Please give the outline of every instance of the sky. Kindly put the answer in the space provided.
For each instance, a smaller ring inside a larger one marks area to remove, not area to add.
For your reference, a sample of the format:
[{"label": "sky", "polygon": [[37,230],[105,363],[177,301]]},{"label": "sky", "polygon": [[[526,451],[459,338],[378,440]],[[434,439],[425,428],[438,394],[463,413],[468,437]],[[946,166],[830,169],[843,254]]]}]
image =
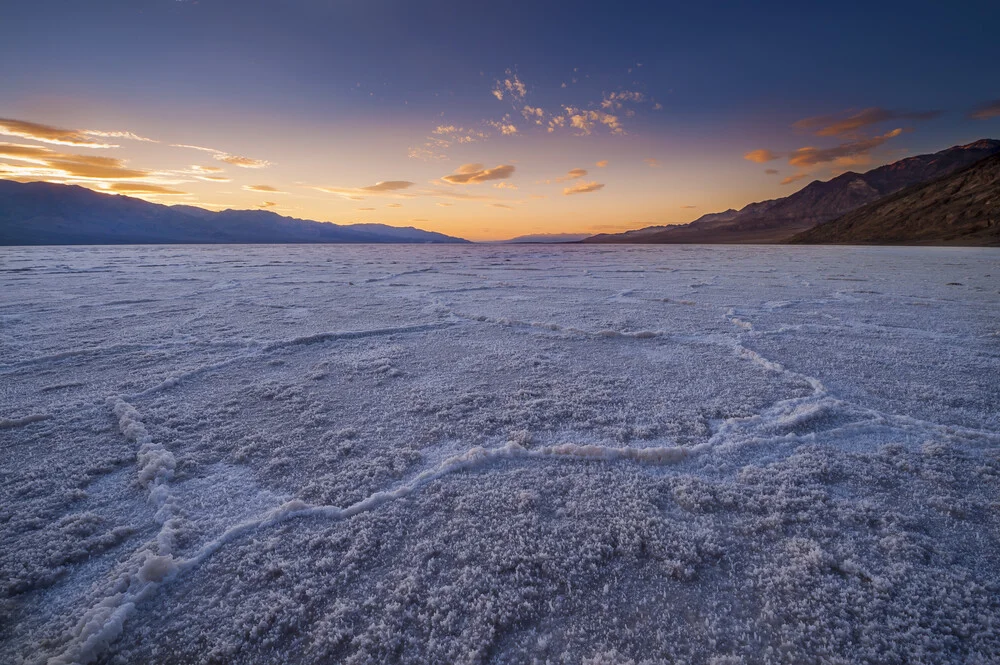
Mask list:
[{"label": "sky", "polygon": [[374,222],[427,229],[476,240],[497,240],[527,234],[597,233],[692,221],[699,216],[793,193],[810,182],[1000,134],[1000,3],[994,2],[550,2],[492,2],[353,0],[87,0],[9,0],[0,10],[0,178],[68,183],[163,203],[274,211],[283,215],[345,224]]}]

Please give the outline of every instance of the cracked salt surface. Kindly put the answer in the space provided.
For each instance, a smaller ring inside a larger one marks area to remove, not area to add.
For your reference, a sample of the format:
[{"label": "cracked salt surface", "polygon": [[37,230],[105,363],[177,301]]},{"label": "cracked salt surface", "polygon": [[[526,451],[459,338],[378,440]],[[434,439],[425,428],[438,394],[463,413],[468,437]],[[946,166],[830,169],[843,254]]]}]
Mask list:
[{"label": "cracked salt surface", "polygon": [[999,288],[996,250],[890,248],[628,247],[285,247],[4,248],[0,257],[0,661],[17,663],[715,663],[994,663],[1000,653],[1000,412]]}]

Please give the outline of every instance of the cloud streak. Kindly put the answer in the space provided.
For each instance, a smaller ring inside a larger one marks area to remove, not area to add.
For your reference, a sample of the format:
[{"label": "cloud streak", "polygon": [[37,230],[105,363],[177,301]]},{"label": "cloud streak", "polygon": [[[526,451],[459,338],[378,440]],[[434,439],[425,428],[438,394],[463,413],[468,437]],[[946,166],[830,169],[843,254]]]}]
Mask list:
[{"label": "cloud streak", "polygon": [[594,192],[604,188],[605,184],[596,182],[582,182],[575,185],[568,187],[563,190],[563,195],[573,195]]},{"label": "cloud streak", "polygon": [[147,142],[157,142],[151,139],[126,131],[111,131],[66,129],[44,124],[12,119],[0,118],[0,135],[12,136],[50,144],[87,148],[106,149],[120,147],[117,145],[94,140],[96,138],[119,138]]},{"label": "cloud streak", "polygon": [[825,136],[852,137],[863,128],[883,122],[899,120],[928,120],[941,116],[941,111],[897,111],[875,107],[871,107],[854,113],[848,112],[837,114],[805,118],[794,123],[793,127],[800,130],[809,131],[818,136]]},{"label": "cloud streak", "polygon": [[789,154],[789,164],[799,167],[808,167],[823,163],[831,162],[844,158],[855,158],[860,155],[865,155],[876,147],[880,146],[890,139],[898,136],[904,131],[898,128],[882,135],[855,141],[847,142],[831,148],[802,147]]},{"label": "cloud streak", "polygon": [[443,176],[442,180],[450,184],[477,184],[493,180],[504,180],[510,177],[514,172],[516,168],[512,165],[499,165],[493,168],[484,168],[483,164],[475,163],[461,165],[455,172],[449,175]]},{"label": "cloud streak", "polygon": [[973,119],[982,120],[988,119],[996,117],[1000,117],[1000,98],[983,104],[977,107],[970,112],[969,117]]}]

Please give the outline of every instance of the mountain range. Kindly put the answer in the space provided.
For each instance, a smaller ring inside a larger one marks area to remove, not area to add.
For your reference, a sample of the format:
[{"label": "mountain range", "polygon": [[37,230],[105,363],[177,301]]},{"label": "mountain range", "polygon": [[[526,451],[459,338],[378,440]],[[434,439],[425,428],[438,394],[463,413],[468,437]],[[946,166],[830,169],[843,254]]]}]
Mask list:
[{"label": "mountain range", "polygon": [[[751,204],[739,210],[734,209],[705,215],[687,224],[649,227],[617,234],[602,234],[589,237],[583,243],[773,243],[786,241],[799,234],[839,218],[848,213],[913,186],[927,183],[952,174],[1000,152],[1000,141],[984,139],[965,145],[952,147],[936,153],[911,157],[863,173],[847,172],[828,181],[814,181],[790,196]],[[901,239],[893,242],[909,242]]]},{"label": "mountain range", "polygon": [[105,194],[77,186],[36,182],[23,183],[0,179],[0,245],[130,244],[257,243],[465,243],[462,239],[410,227],[402,228],[379,224],[340,225],[286,217],[266,210],[225,210],[217,212],[186,205],[167,206],[125,196]]},{"label": "mountain range", "polygon": [[835,220],[815,227],[790,238],[790,243],[837,244],[950,244],[1000,246],[1000,154],[996,154],[942,178],[908,188],[857,209]]}]

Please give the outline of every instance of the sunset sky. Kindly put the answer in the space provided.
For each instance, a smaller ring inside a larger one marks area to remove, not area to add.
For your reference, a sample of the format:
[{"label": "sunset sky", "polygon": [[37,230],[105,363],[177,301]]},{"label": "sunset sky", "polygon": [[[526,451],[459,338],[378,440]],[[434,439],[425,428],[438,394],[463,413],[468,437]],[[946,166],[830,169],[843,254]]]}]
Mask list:
[{"label": "sunset sky", "polygon": [[602,232],[690,221],[700,215],[792,193],[809,182],[982,138],[1000,138],[1000,6],[997,2],[755,3],[682,2],[678,3],[327,1],[36,0],[4,3],[0,19],[0,178],[71,183],[159,202],[222,208],[266,208],[285,215],[342,223],[373,222],[419,227],[481,241],[537,233]]}]

